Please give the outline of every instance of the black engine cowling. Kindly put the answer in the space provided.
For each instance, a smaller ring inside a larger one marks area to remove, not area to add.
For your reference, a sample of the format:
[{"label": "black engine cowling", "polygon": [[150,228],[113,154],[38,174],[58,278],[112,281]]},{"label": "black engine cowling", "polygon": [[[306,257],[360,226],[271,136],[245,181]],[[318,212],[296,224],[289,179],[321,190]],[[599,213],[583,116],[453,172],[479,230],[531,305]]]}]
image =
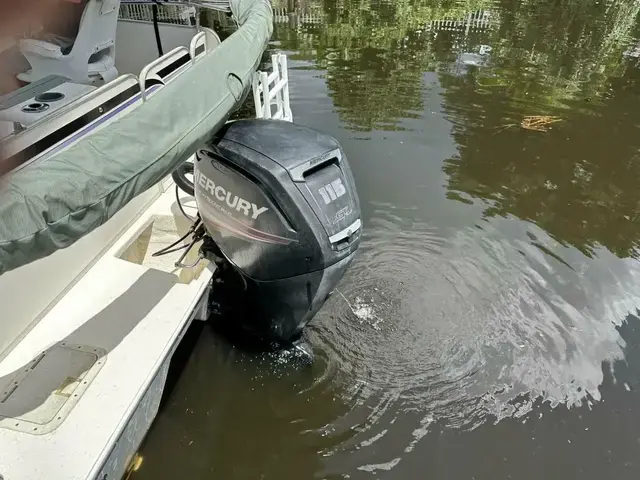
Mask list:
[{"label": "black engine cowling", "polygon": [[211,301],[214,310],[255,336],[277,342],[289,341],[296,338],[329,296],[353,259],[360,240],[361,230],[360,207],[355,185],[345,154],[336,140],[313,129],[278,120],[240,120],[228,124],[197,154],[194,169],[195,197],[199,212],[207,232],[218,247],[216,253],[224,258],[217,273]]}]

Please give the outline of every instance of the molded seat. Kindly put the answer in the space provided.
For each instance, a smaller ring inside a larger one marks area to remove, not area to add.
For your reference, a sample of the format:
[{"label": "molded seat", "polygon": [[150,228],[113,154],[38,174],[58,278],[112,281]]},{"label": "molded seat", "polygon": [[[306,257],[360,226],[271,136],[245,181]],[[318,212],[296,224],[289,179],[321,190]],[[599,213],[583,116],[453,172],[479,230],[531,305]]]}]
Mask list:
[{"label": "molded seat", "polygon": [[41,40],[29,39],[20,40],[20,50],[32,67],[29,71],[18,75],[19,79],[26,82],[33,82],[50,75],[58,75],[66,78],[76,83],[91,84],[105,83],[115,79],[118,75],[115,65],[115,39],[120,0],[88,0],[83,12],[77,35],[70,49],[65,45]]}]

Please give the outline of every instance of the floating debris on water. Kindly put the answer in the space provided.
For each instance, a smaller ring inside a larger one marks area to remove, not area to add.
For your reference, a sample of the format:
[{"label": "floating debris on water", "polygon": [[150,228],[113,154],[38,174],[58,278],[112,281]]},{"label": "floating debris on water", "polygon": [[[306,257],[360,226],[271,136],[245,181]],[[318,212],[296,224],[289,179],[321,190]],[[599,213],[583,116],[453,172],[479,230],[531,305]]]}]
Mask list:
[{"label": "floating debris on water", "polygon": [[530,116],[525,116],[519,124],[515,123],[506,124],[499,127],[496,133],[506,129],[519,126],[524,129],[527,130],[542,132],[546,132],[550,130],[552,124],[562,121],[561,117],[545,115],[534,115]]},{"label": "floating debris on water", "polygon": [[523,129],[538,131],[543,132],[547,132],[552,124],[561,121],[560,117],[554,116],[540,115],[542,116],[528,116],[524,117],[520,125]]}]

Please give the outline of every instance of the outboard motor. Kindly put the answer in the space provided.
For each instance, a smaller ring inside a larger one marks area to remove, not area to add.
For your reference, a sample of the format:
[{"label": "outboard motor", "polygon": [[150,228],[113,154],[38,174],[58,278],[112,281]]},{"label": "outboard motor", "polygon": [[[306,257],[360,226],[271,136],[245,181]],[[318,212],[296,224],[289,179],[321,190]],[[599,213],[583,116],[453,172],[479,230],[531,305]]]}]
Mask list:
[{"label": "outboard motor", "polygon": [[279,120],[240,120],[227,124],[204,148],[197,152],[194,164],[195,199],[206,234],[203,250],[214,258],[218,266],[210,300],[213,316],[254,337],[281,345],[295,341],[332,292],[354,258],[361,237],[361,212],[353,177],[344,152],[335,139],[310,128]]}]

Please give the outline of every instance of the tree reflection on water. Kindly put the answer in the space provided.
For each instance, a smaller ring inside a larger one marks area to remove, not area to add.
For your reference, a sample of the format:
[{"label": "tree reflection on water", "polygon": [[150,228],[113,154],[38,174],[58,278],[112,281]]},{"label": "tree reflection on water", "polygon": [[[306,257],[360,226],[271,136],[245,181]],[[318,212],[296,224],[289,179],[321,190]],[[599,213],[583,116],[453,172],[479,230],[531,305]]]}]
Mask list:
[{"label": "tree reflection on water", "polygon": [[[536,223],[560,242],[572,244],[588,256],[600,244],[622,257],[633,256],[640,233],[638,181],[640,177],[637,126],[639,110],[632,98],[636,75],[639,3],[633,0],[562,0],[552,3],[527,0],[424,1],[327,0],[298,3],[297,28],[276,26],[274,37],[283,49],[299,52],[292,57],[309,62],[323,70],[330,95],[345,127],[353,131],[400,130],[410,128],[407,119],[423,119],[426,94],[423,72],[435,72],[443,89],[443,109],[458,147],[458,154],[444,162],[449,197],[467,202],[479,200],[485,203],[484,218],[512,215]],[[558,115],[564,119],[548,133],[528,132],[503,126],[519,123],[524,115]]]}]

